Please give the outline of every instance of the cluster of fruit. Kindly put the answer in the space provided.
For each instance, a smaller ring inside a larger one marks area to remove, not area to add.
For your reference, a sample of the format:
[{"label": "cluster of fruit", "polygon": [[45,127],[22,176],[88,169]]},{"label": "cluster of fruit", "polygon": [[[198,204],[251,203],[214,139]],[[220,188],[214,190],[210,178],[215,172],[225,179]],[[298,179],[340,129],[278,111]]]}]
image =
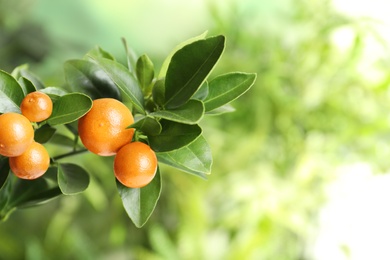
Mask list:
[{"label": "cluster of fruit", "polygon": [[36,91],[30,93],[24,97],[20,106],[21,114],[13,112],[10,112],[0,115],[0,154],[3,156],[9,157],[9,164],[12,171],[17,177],[24,179],[35,179],[43,175],[49,167],[50,163],[50,157],[44,146],[34,140],[34,129],[31,123],[41,122],[50,117],[53,107],[53,103],[49,96],[41,92]]},{"label": "cluster of fruit", "polygon": [[132,141],[135,130],[134,128],[127,128],[135,122],[132,113],[124,104],[117,100],[112,98],[102,98],[94,100],[90,111],[78,120],[78,129],[80,138],[85,147],[91,152],[101,156],[110,156],[115,155],[114,164],[114,172],[116,179],[124,185],[130,188],[140,188],[145,186],[151,182],[156,174],[157,170],[157,158],[155,152],[145,143],[138,141]]},{"label": "cluster of fruit", "polygon": [[[131,112],[122,102],[112,98],[101,98],[93,101],[92,109],[78,120],[78,129],[80,138],[85,147],[91,152],[101,156],[115,156],[114,163],[114,173],[117,180],[127,187],[134,188],[144,187],[152,181],[157,171],[157,158],[155,152],[145,143],[138,141],[132,142],[135,128],[127,128],[135,121]],[[50,166],[50,157],[44,146],[34,140],[34,129],[32,123],[41,122],[49,118],[52,113],[53,103],[49,96],[38,91],[27,94],[20,106],[21,114],[13,112],[5,113],[0,116],[0,154],[9,158],[9,164],[12,171],[17,177],[24,179],[35,179],[43,175]]]}]

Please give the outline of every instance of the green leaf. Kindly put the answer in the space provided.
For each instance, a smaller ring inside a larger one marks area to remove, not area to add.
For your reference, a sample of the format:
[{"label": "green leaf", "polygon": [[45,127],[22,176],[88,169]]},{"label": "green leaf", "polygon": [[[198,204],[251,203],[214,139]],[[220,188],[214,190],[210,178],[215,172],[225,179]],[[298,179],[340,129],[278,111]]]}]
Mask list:
[{"label": "green leaf", "polygon": [[35,141],[42,144],[48,142],[52,137],[56,131],[57,130],[49,125],[46,124],[42,126],[35,131],[34,138]]},{"label": "green leaf", "polygon": [[124,207],[128,215],[135,225],[136,227],[141,228],[147,221],[153,212],[160,196],[161,190],[161,176],[158,168],[156,175],[152,181],[146,186],[142,188],[129,188],[123,185],[118,181],[116,181],[118,191],[122,201]]},{"label": "green leaf", "polygon": [[108,59],[100,58],[93,58],[97,65],[106,72],[109,77],[115,84],[130,100],[136,110],[144,114],[145,113],[143,105],[144,105],[144,101],[143,94],[139,85],[137,81],[134,76],[130,73],[128,69],[121,64],[117,62]]},{"label": "green leaf", "polygon": [[152,93],[153,101],[158,105],[161,107],[163,107],[165,98],[165,78],[160,79],[156,80],[152,89]]},{"label": "green leaf", "polygon": [[[106,97],[121,100],[121,95],[119,90],[115,83],[104,70],[95,63],[91,60],[70,60],[64,63],[65,76],[67,83],[70,87],[72,91],[84,93],[91,97],[93,99],[103,98]],[[99,56],[90,56],[96,58]]]},{"label": "green leaf", "polygon": [[90,178],[88,173],[81,167],[75,164],[67,163],[59,164],[58,171],[58,183],[62,193],[66,195],[73,195],[81,192],[85,190],[89,186]]},{"label": "green leaf", "polygon": [[[2,221],[6,220],[10,213],[17,208],[13,205],[10,205],[11,196],[12,192],[12,185],[11,178],[17,178],[14,176],[10,176],[14,174],[10,173],[9,166],[8,167],[8,171],[4,173],[4,177],[2,177],[2,182],[3,182],[0,188],[0,221]],[[7,161],[7,166],[8,164],[8,159]]]},{"label": "green leaf", "polygon": [[160,123],[154,118],[150,116],[143,116],[142,118],[138,120],[128,128],[135,128],[140,131],[147,135],[157,135],[161,133],[162,127]]},{"label": "green leaf", "polygon": [[112,60],[115,60],[114,56],[112,55],[108,52],[104,50],[99,46],[94,46],[96,47],[92,49],[86,54],[86,58],[90,57],[105,58]]},{"label": "green leaf", "polygon": [[204,106],[202,101],[196,100],[189,100],[187,103],[180,107],[175,109],[171,109],[161,110],[154,112],[150,113],[151,116],[162,118],[168,120],[177,122],[185,124],[196,124],[200,121],[204,114],[205,110]]},{"label": "green leaf", "polygon": [[58,87],[47,87],[43,89],[40,89],[39,91],[47,94],[48,95],[54,95],[59,97],[70,93],[68,92],[62,88]]},{"label": "green leaf", "polygon": [[10,169],[7,157],[0,156],[0,191],[8,176]]},{"label": "green leaf", "polygon": [[148,137],[151,148],[156,152],[163,152],[175,150],[187,145],[194,141],[197,137],[201,135],[202,129],[197,125],[191,125],[174,122],[166,120],[163,120],[160,122],[162,126],[162,130],[160,134],[156,136],[150,136]]},{"label": "green leaf", "polygon": [[204,114],[213,116],[216,115],[220,115],[226,113],[234,112],[235,110],[235,108],[229,104],[225,104],[227,105],[224,105],[215,109],[211,110],[212,111],[208,111]]},{"label": "green leaf", "polygon": [[7,179],[0,191],[0,220],[6,218],[11,212],[17,208],[28,207],[42,204],[62,194],[57,183],[57,167],[49,167],[48,171],[40,178],[33,180],[25,180],[17,178],[14,174],[9,174]]},{"label": "green leaf", "polygon": [[62,96],[68,94],[68,92],[61,88],[57,87],[47,87],[43,89],[38,90],[48,95],[52,100],[54,102],[60,98]]},{"label": "green leaf", "polygon": [[192,99],[202,100],[202,101],[208,96],[209,90],[208,83],[209,82],[205,81],[204,82],[202,85],[196,92],[193,96]]},{"label": "green leaf", "polygon": [[136,67],[136,74],[145,95],[146,96],[150,94],[152,83],[154,76],[154,66],[152,62],[148,56],[147,55],[143,55],[137,60]]},{"label": "green leaf", "polygon": [[24,76],[21,73],[22,70],[28,70],[29,67],[28,64],[23,64],[21,65],[20,65],[14,68],[10,75],[16,79],[18,79]]},{"label": "green leaf", "polygon": [[45,86],[41,79],[36,75],[29,70],[29,68],[28,64],[24,64],[17,67],[13,70],[11,74],[14,78],[18,79],[21,77],[23,77],[31,81],[35,88],[38,90],[45,88]]},{"label": "green leaf", "polygon": [[171,61],[173,55],[179,50],[183,48],[183,47],[192,43],[199,40],[205,39],[207,34],[207,31],[205,31],[205,32],[199,35],[189,39],[177,45],[166,58],[163,63],[160,70],[158,77],[158,78],[162,78],[166,75],[168,67]]},{"label": "green leaf", "polygon": [[16,80],[16,79],[6,72],[1,70],[0,71],[0,113],[13,112],[20,113],[20,109],[19,107],[24,97],[23,89]]},{"label": "green leaf", "polygon": [[134,69],[136,66],[137,55],[136,54],[133,49],[129,47],[125,38],[122,38],[122,42],[124,46],[126,54],[128,68],[131,73],[133,73]]},{"label": "green leaf", "polygon": [[209,82],[209,93],[207,97],[204,101],[206,112],[213,110],[230,102],[236,99],[250,89],[254,83],[256,78],[256,74],[252,73],[247,73],[235,72],[222,75],[215,78]]},{"label": "green leaf", "polygon": [[166,108],[176,108],[186,103],[200,87],[212,70],[221,56],[225,46],[225,37],[221,35],[197,41],[185,46],[174,54],[168,68],[165,80],[165,100],[164,104]]},{"label": "green leaf", "polygon": [[207,178],[206,174],[210,174],[211,170],[212,162],[212,156],[210,147],[207,142],[205,138],[201,135],[193,142],[186,146],[176,150],[168,152],[157,152],[156,154],[159,162],[164,163],[171,166],[186,172],[200,177],[205,179]]},{"label": "green leaf", "polygon": [[37,90],[36,88],[30,80],[24,77],[20,77],[18,81],[23,90],[24,94],[27,95],[29,93],[33,92]]},{"label": "green leaf", "polygon": [[19,179],[17,180],[18,184],[14,188],[14,195],[17,199],[17,204],[16,204],[18,208],[27,207],[38,205],[45,203],[58,196],[62,194],[58,186],[56,172],[57,174],[57,167],[49,167],[48,171],[41,177],[37,179],[33,180],[25,180]]},{"label": "green leaf", "polygon": [[92,105],[92,101],[87,95],[80,93],[72,93],[61,96],[53,105],[53,111],[51,117],[47,121],[51,126],[56,125],[69,123],[74,121],[78,119],[87,113],[91,109]]}]

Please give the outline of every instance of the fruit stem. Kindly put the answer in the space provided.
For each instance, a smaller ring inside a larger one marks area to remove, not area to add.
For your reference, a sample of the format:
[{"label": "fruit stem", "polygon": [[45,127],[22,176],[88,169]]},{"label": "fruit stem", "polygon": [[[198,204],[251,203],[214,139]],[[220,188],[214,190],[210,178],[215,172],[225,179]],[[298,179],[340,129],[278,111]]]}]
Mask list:
[{"label": "fruit stem", "polygon": [[40,125],[39,124],[35,122],[31,122],[31,123],[33,127],[34,131],[40,128]]},{"label": "fruit stem", "polygon": [[86,149],[79,149],[81,150],[76,150],[66,153],[53,157],[52,160],[54,161],[62,159],[68,157],[82,153],[89,151]]},{"label": "fruit stem", "polygon": [[141,133],[143,132],[138,130],[136,131],[135,131],[134,135],[133,140],[136,141],[146,140],[147,138],[147,136],[143,133]]}]

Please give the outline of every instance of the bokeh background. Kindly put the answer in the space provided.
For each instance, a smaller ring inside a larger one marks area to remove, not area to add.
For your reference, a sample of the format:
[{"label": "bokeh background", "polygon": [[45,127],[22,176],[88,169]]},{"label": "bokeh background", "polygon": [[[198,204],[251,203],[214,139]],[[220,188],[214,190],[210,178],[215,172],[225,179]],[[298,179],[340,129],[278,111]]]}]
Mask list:
[{"label": "bokeh background", "polygon": [[0,0],[0,69],[10,72],[16,66],[26,63],[49,86],[61,86],[64,82],[62,63],[67,59],[80,58],[97,44],[121,60],[125,55],[121,40],[123,36],[138,55],[148,54],[158,69],[164,59],[176,44],[207,31],[209,35],[224,34],[227,38],[227,49],[213,74],[234,71],[255,72],[259,75],[252,89],[232,104],[238,111],[218,117],[208,117],[203,120],[204,135],[212,148],[214,160],[212,172],[208,181],[162,166],[163,184],[162,196],[149,222],[141,229],[135,228],[122,207],[112,176],[112,158],[100,158],[89,153],[76,158],[91,173],[92,181],[87,191],[77,196],[61,197],[41,206],[14,212],[6,222],[0,224],[0,259],[226,259],[287,260],[390,259],[386,243],[390,239],[389,210],[390,133],[389,128],[390,88],[389,24],[386,20],[386,1],[310,0],[164,0],[160,1],[144,0],[73,0],[63,1],[41,0]]}]

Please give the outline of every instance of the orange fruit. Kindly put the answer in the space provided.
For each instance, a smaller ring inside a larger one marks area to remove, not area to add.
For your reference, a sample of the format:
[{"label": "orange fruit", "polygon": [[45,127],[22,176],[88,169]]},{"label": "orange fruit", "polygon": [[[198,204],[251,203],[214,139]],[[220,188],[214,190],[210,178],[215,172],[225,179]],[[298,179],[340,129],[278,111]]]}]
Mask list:
[{"label": "orange fruit", "polygon": [[119,182],[126,186],[130,188],[140,188],[145,186],[151,182],[155,176],[157,169],[157,158],[155,153],[148,145],[141,142],[133,142],[124,146],[119,150],[114,159],[114,172],[115,176]]},{"label": "orange fruit", "polygon": [[30,146],[34,139],[34,130],[30,122],[26,117],[22,115],[17,113],[10,112],[0,115],[0,154],[4,156],[10,157],[19,156]]},{"label": "orange fruit", "polygon": [[26,117],[32,122],[40,122],[49,118],[52,113],[53,105],[52,101],[48,95],[42,92],[37,91],[29,93],[25,96],[21,103],[20,107],[22,114]]},{"label": "orange fruit", "polygon": [[91,110],[78,121],[78,129],[80,138],[85,147],[90,151],[101,156],[110,156],[116,154],[120,148],[131,141],[134,133],[134,129],[125,129],[134,122],[134,120],[131,112],[124,104],[117,100],[112,98],[102,98],[94,100]]},{"label": "orange fruit", "polygon": [[10,168],[15,175],[20,178],[25,179],[35,179],[43,175],[47,171],[50,164],[50,158],[48,152],[42,144],[35,142],[33,142],[24,153],[19,156],[9,158],[9,162]]}]

